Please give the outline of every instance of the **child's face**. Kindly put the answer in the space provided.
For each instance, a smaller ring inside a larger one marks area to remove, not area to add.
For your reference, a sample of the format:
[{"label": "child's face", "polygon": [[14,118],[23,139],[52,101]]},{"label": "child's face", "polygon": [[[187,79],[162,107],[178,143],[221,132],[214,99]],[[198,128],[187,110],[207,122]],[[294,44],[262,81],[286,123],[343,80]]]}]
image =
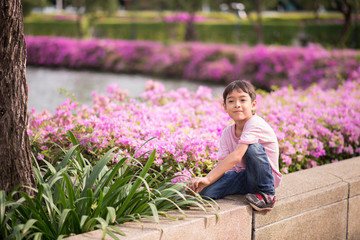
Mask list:
[{"label": "child's face", "polygon": [[253,114],[253,110],[255,110],[256,106],[256,99],[252,102],[249,94],[244,92],[240,89],[236,89],[231,92],[228,95],[225,102],[227,104],[223,104],[225,110],[229,115],[235,122],[244,121],[246,122],[249,118],[250,119]]}]

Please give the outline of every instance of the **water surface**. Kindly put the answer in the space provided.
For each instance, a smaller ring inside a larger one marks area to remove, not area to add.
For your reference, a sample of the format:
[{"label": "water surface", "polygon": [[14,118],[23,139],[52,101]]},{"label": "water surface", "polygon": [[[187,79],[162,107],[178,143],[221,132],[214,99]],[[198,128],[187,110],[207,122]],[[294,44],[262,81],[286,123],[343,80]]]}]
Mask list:
[{"label": "water surface", "polygon": [[67,93],[74,94],[76,101],[83,104],[92,105],[91,93],[95,91],[104,94],[106,93],[106,86],[113,84],[118,84],[121,89],[129,91],[129,97],[139,97],[144,90],[146,81],[150,80],[163,82],[167,90],[177,89],[183,87],[195,92],[200,85],[210,87],[215,95],[222,94],[225,84],[211,84],[202,82],[177,79],[163,79],[140,75],[135,75],[111,73],[84,71],[78,71],[66,69],[54,69],[39,67],[27,67],[26,77],[29,88],[29,95],[28,110],[35,108],[37,112],[47,109],[52,112],[62,103],[66,100],[67,95],[59,89],[64,89]]}]

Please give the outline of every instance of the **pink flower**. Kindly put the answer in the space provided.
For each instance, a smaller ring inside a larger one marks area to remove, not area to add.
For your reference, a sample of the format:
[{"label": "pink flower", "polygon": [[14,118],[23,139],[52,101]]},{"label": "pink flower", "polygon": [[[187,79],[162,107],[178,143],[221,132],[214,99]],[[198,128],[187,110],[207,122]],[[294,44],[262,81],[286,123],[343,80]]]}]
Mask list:
[{"label": "pink flower", "polygon": [[40,153],[38,153],[37,158],[39,160],[44,160],[44,155]]},{"label": "pink flower", "polygon": [[174,174],[175,176],[179,176],[174,178],[170,181],[173,183],[180,182],[189,181],[192,175],[191,172],[186,169],[183,170]]}]

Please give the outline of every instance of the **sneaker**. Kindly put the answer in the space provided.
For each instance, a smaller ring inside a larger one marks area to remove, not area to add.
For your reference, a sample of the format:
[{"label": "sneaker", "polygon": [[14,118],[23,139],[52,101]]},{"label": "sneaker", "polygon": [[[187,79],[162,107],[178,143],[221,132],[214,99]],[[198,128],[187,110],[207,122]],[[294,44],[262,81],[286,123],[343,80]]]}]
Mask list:
[{"label": "sneaker", "polygon": [[253,194],[249,193],[245,195],[245,199],[255,210],[260,211],[271,211],[274,206],[275,202],[275,196],[273,196],[273,197],[262,192],[261,192],[257,194]]}]

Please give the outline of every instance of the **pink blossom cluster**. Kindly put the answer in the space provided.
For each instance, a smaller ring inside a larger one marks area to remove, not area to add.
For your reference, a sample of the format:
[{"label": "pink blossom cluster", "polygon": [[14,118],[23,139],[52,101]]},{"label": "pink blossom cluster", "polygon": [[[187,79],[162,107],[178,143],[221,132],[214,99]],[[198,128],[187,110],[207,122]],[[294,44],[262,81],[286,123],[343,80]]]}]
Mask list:
[{"label": "pink blossom cluster", "polygon": [[355,50],[328,50],[316,45],[305,47],[266,46],[260,45],[254,47],[217,44],[189,43],[166,45],[158,42],[140,41],[101,40],[99,39],[83,40],[55,37],[38,37],[26,36],[28,55],[28,64],[35,65],[81,69],[101,70],[126,73],[139,73],[169,77],[174,77],[214,82],[229,82],[236,79],[248,79],[257,87],[269,89],[273,86],[281,87],[290,85],[296,88],[306,88],[316,83],[323,88],[332,88],[342,83],[343,79],[352,80],[360,71],[360,52]]},{"label": "pink blossom cluster", "polygon": [[[38,113],[33,109],[30,114],[28,132],[32,140],[33,149],[37,149],[36,155],[41,158],[54,156],[59,146],[66,148],[72,145],[65,135],[70,129],[85,149],[94,156],[103,154],[108,148],[117,147],[120,156],[133,156],[140,159],[146,159],[151,150],[156,149],[156,164],[160,167],[165,164],[172,167],[170,174],[178,175],[173,181],[182,180],[186,175],[207,173],[216,163],[220,137],[224,127],[233,122],[222,108],[222,100],[220,96],[213,96],[210,88],[200,86],[197,91],[193,92],[183,88],[167,91],[161,83],[150,81],[146,85],[146,89],[139,99],[129,98],[126,92],[114,84],[107,87],[108,96],[93,92],[93,106],[81,105],[69,99],[58,107],[53,115],[46,111]],[[347,81],[336,89],[324,90],[317,85],[305,90],[295,90],[288,86],[269,93],[258,94],[257,114],[265,119],[274,129],[279,140],[281,172],[287,173],[359,155],[360,151],[360,78],[355,81]]]},{"label": "pink blossom cluster", "polygon": [[[185,22],[190,22],[192,17],[192,15],[186,12],[178,12],[180,13],[175,13],[165,17],[165,21],[169,23],[174,23],[174,22],[178,23]],[[196,22],[200,22],[204,20],[205,18],[201,16],[195,14],[193,17],[193,21]]]},{"label": "pink blossom cluster", "polygon": [[72,15],[56,15],[52,18],[55,20],[60,21],[74,21],[76,20],[76,16]]}]

